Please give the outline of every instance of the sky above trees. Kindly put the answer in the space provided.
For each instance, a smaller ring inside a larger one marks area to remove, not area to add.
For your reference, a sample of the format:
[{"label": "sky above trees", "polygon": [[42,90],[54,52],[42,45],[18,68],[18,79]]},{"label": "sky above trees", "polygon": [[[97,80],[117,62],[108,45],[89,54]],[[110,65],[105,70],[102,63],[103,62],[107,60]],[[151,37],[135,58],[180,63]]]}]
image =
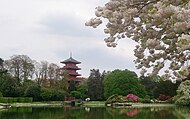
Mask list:
[{"label": "sky above trees", "polygon": [[103,32],[103,27],[100,26],[98,29],[93,29],[89,27],[85,27],[85,22],[94,16],[95,7],[102,5],[109,0],[91,0],[89,3],[89,0],[32,0],[28,1],[24,0],[18,0],[14,1],[10,0],[0,0],[0,46],[0,57],[4,59],[9,59],[13,55],[28,55],[32,59],[39,61],[47,60],[46,61],[55,63],[61,66],[60,62],[68,58],[71,51],[74,58],[82,62],[83,63],[79,66],[83,69],[79,72],[84,76],[89,76],[90,69],[110,70],[119,69],[127,69],[137,71],[133,62],[134,58],[133,54],[133,50],[135,45],[133,41],[127,40],[121,40],[119,45],[115,48],[107,48],[103,40],[105,36]]}]

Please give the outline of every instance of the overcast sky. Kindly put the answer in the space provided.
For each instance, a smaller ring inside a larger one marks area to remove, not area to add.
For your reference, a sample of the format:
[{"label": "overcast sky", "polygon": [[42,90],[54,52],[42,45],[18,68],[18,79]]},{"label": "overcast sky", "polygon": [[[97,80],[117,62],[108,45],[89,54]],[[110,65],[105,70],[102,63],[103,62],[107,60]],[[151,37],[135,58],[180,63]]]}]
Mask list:
[{"label": "overcast sky", "polygon": [[134,71],[138,73],[133,62],[135,58],[133,55],[134,43],[128,40],[123,40],[119,41],[119,45],[115,48],[108,48],[103,40],[106,36],[103,32],[103,25],[96,29],[89,27],[85,27],[84,23],[94,16],[95,7],[103,5],[107,0],[0,0],[0,57],[5,60],[10,58],[10,56],[15,55],[28,55],[31,59],[36,60],[39,62],[44,60],[50,63],[55,63],[61,66],[64,66],[59,62],[69,58],[71,52],[74,59],[83,62],[78,66],[82,68],[80,72],[84,77],[88,77],[91,69],[95,68],[96,69],[111,71],[115,69],[128,69]]}]

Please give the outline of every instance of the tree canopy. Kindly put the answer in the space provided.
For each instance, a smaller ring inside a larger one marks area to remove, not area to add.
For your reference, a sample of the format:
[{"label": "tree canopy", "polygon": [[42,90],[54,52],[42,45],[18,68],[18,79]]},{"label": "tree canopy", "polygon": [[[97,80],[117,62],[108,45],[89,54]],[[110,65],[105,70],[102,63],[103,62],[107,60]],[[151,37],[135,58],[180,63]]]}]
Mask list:
[{"label": "tree canopy", "polygon": [[141,98],[145,96],[146,94],[146,92],[144,86],[140,84],[140,81],[139,81],[137,76],[136,73],[128,70],[114,70],[106,75],[104,79],[104,96],[107,98],[112,95],[116,94],[126,96],[129,94],[134,94]]},{"label": "tree canopy", "polygon": [[[164,78],[180,78],[180,79],[189,74],[190,68],[186,67],[186,63],[190,58],[190,2],[189,0],[111,0],[102,7],[98,6],[95,12],[96,17],[85,23],[86,26],[91,26],[95,28],[103,22],[103,21],[107,23],[104,30],[105,34],[108,34],[108,37],[104,39],[108,47],[116,47],[119,39],[128,38],[132,39],[133,41],[137,42],[136,48],[134,50],[136,58],[135,62],[138,69],[142,69],[141,73],[144,74],[154,75],[158,74],[161,69],[165,67],[169,67],[165,71]],[[146,69],[152,69],[149,71]]]}]

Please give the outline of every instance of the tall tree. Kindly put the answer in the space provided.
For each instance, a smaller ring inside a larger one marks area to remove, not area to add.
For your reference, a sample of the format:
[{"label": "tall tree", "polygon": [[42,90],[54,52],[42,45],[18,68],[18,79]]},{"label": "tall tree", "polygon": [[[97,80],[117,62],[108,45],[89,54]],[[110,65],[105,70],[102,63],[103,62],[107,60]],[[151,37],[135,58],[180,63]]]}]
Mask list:
[{"label": "tall tree", "polygon": [[42,85],[42,81],[41,74],[42,74],[41,69],[41,64],[39,62],[35,61],[34,60],[35,71],[34,72],[35,76],[35,80],[37,84],[37,85],[41,86]]},{"label": "tall tree", "polygon": [[10,74],[14,76],[17,80],[17,83],[21,83],[21,81],[26,80],[30,78],[32,78],[34,71],[34,67],[33,60],[29,57],[26,55],[14,55],[10,57],[12,58],[10,59],[5,61],[6,67]]},{"label": "tall tree", "polygon": [[4,69],[3,68],[3,63],[4,61],[1,57],[0,60],[0,70]]},{"label": "tall tree", "polygon": [[16,81],[12,76],[8,75],[7,75],[1,86],[1,91],[3,94],[3,96],[8,97],[18,97],[19,95],[18,91],[17,90],[18,85]]},{"label": "tall tree", "polygon": [[60,72],[59,71],[60,67],[57,65],[53,63],[51,63],[50,65],[49,63],[48,70],[48,78],[50,82],[50,87],[54,87],[55,83],[55,81],[60,79]]},{"label": "tall tree", "polygon": [[157,78],[159,77],[147,77],[141,76],[140,78],[140,82],[143,86],[144,85],[146,91],[148,96],[151,98],[154,98],[154,92],[158,85],[160,79]]},{"label": "tall tree", "polygon": [[7,70],[4,69],[4,65],[2,64],[4,64],[4,60],[0,58],[0,92],[2,92],[2,86],[6,78],[7,74]]},{"label": "tall tree", "polygon": [[5,70],[4,65],[4,61],[1,57],[0,60],[0,78],[3,74],[7,73],[7,70]]},{"label": "tall tree", "polygon": [[[165,78],[183,78],[184,75],[188,75],[190,68],[186,67],[186,63],[190,58],[190,52],[189,54],[190,46],[190,0],[111,0],[105,4],[105,6],[96,8],[96,18],[92,18],[89,22],[86,23],[86,26],[91,26],[95,28],[103,22],[103,21],[107,23],[104,32],[109,35],[104,40],[108,47],[116,47],[119,39],[131,39],[137,43],[134,55],[138,58],[135,61],[138,69],[142,69],[142,74],[146,73],[152,75],[157,75],[163,67],[168,67],[165,71]],[[149,69],[150,73],[145,69]],[[102,20],[103,18],[108,20]]]},{"label": "tall tree", "polygon": [[91,70],[90,71],[90,75],[87,81],[88,89],[88,96],[93,100],[103,100],[104,98],[103,92],[104,92],[103,80],[104,78],[105,72],[102,73],[102,75],[98,69],[93,69]]},{"label": "tall tree", "polygon": [[35,71],[36,81],[39,86],[43,86],[41,85],[46,86],[49,84],[47,84],[48,76],[48,67],[49,63],[46,61],[41,61],[40,63],[35,61],[35,69],[34,73]]}]

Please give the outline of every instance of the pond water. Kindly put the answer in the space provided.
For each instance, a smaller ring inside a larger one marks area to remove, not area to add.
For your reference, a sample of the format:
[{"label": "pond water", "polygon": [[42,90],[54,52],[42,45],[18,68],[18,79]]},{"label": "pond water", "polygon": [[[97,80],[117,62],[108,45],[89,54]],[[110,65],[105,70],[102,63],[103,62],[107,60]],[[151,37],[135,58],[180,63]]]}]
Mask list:
[{"label": "pond water", "polygon": [[133,108],[129,107],[125,108],[121,108],[101,107],[11,107],[13,108],[2,110],[0,110],[0,119],[190,119],[190,108],[180,107],[145,107]]}]

